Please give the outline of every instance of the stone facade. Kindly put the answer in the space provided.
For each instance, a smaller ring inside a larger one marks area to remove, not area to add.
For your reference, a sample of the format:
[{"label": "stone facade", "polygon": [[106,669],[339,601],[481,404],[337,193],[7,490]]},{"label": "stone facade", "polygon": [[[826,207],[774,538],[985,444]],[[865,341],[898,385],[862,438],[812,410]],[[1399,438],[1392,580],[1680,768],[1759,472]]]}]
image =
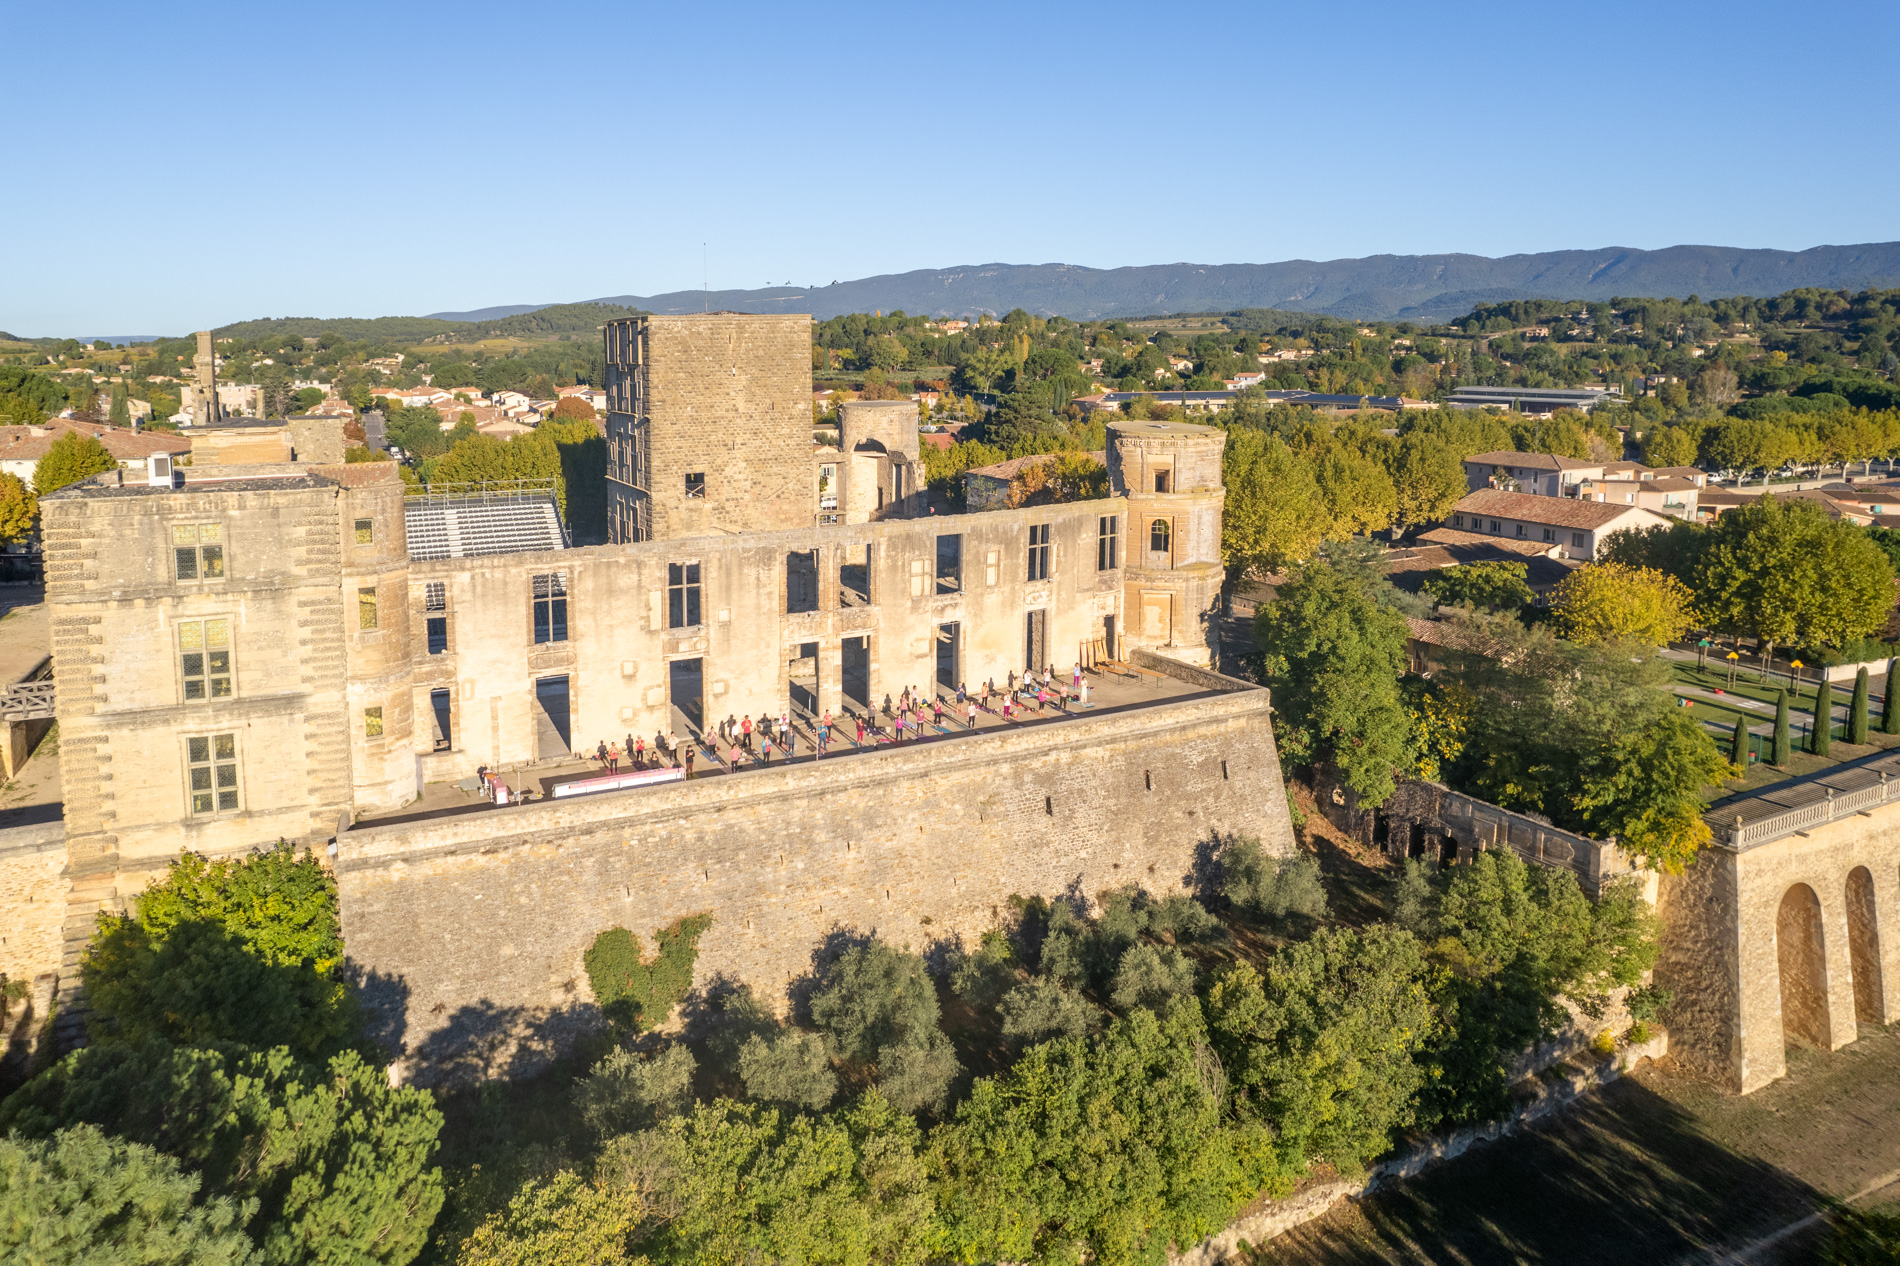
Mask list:
[{"label": "stone facade", "polygon": [[1682,875],[1663,877],[1658,908],[1667,930],[1655,979],[1676,994],[1668,1019],[1676,1058],[1718,1084],[1746,1094],[1786,1074],[1785,1046],[1790,1040],[1834,1050],[1857,1039],[1859,1022],[1886,1024],[1900,1018],[1900,933],[1894,922],[1900,907],[1900,805],[1887,805],[1739,848],[1717,838]]},{"label": "stone facade", "polygon": [[814,953],[833,935],[876,935],[917,948],[974,939],[1004,916],[1012,894],[1071,892],[1085,898],[1131,883],[1157,893],[1183,890],[1218,836],[1250,832],[1281,856],[1294,847],[1265,691],[1202,673],[1207,693],[1125,712],[870,754],[646,789],[633,795],[560,800],[471,816],[358,830],[340,838],[337,868],[351,958],[374,969],[381,1033],[399,1042],[415,1075],[429,1079],[524,1069],[593,1017],[582,955],[600,931],[623,925],[650,945],[653,931],[685,916],[710,912],[714,922],[700,942],[698,978],[743,981],[766,1003],[783,1008],[791,982],[810,971]]},{"label": "stone facade", "polygon": [[615,543],[779,530],[813,523],[816,493],[810,483],[811,425],[810,317],[715,313],[696,316],[654,316],[612,321],[606,325],[609,540]]},{"label": "stone facade", "polygon": [[1153,648],[1171,657],[1205,666],[1211,663],[1217,638],[1215,623],[1224,577],[1220,549],[1224,489],[1220,470],[1225,433],[1215,428],[1185,423],[1132,421],[1110,423],[1107,448],[1110,486],[1129,500],[1128,531],[1123,546],[1127,646]]}]

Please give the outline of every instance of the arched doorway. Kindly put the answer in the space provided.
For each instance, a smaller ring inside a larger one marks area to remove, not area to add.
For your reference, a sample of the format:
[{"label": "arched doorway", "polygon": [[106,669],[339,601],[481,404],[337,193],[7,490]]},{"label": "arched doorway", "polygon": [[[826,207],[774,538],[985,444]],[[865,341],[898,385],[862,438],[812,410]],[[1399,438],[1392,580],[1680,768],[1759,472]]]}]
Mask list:
[{"label": "arched doorway", "polygon": [[1777,951],[1784,1038],[1804,1041],[1825,1049],[1829,1048],[1829,1021],[1821,908],[1816,894],[1806,884],[1796,884],[1785,892],[1777,914]]},{"label": "arched doorway", "polygon": [[1867,867],[1857,867],[1849,873],[1846,883],[1846,904],[1850,958],[1857,1019],[1875,1023],[1882,1023],[1882,985],[1873,878]]}]

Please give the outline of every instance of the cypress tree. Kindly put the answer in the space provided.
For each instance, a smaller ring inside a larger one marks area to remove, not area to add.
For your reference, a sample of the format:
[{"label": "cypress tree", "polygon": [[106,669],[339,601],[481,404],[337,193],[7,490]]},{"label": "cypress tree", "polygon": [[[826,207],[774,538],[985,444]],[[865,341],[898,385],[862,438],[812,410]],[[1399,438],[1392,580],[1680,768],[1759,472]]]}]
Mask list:
[{"label": "cypress tree", "polygon": [[1886,734],[1900,734],[1900,709],[1896,709],[1894,696],[1897,674],[1900,670],[1900,659],[1889,659],[1883,696],[1881,731]]},{"label": "cypress tree", "polygon": [[1853,692],[1848,724],[1847,741],[1857,745],[1866,745],[1868,738],[1869,673],[1864,665],[1858,671]]},{"label": "cypress tree", "polygon": [[1738,715],[1734,728],[1729,761],[1746,772],[1748,762],[1750,742],[1747,717]]},{"label": "cypress tree", "polygon": [[1791,744],[1789,728],[1789,709],[1787,691],[1777,691],[1777,705],[1774,734],[1772,763],[1779,767],[1787,766],[1791,758]]},{"label": "cypress tree", "polygon": [[1831,744],[1833,689],[1830,681],[1824,675],[1817,688],[1814,712],[1814,726],[1811,738],[1811,752],[1818,756],[1830,755]]}]

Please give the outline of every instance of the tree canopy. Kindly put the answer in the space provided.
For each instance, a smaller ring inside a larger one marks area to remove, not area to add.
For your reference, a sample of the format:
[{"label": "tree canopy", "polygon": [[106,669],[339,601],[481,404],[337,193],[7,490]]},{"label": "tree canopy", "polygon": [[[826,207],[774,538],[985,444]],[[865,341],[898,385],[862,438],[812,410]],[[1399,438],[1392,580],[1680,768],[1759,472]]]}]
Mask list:
[{"label": "tree canopy", "polygon": [[67,431],[56,438],[34,468],[33,489],[38,496],[43,496],[100,473],[117,469],[119,464],[97,438],[79,431]]}]

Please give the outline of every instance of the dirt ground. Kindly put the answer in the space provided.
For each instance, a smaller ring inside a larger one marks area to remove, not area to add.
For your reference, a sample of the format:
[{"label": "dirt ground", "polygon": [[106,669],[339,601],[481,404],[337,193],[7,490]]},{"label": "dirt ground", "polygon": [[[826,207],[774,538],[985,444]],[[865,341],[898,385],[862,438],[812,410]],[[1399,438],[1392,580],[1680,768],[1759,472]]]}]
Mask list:
[{"label": "dirt ground", "polygon": [[1900,1198],[1900,1027],[1863,1026],[1861,1040],[1834,1053],[1791,1047],[1789,1077],[1745,1098],[1724,1093],[1680,1073],[1665,1060],[1589,1096],[1563,1117],[1522,1136],[1487,1145],[1359,1202],[1342,1202],[1324,1217],[1259,1247],[1255,1263],[1558,1263],[1744,1261],[1761,1265],[1812,1261],[1826,1229],[1815,1223],[1768,1246],[1757,1242],[1821,1209],[1826,1200],[1859,1197],[1857,1207],[1878,1207]]}]

